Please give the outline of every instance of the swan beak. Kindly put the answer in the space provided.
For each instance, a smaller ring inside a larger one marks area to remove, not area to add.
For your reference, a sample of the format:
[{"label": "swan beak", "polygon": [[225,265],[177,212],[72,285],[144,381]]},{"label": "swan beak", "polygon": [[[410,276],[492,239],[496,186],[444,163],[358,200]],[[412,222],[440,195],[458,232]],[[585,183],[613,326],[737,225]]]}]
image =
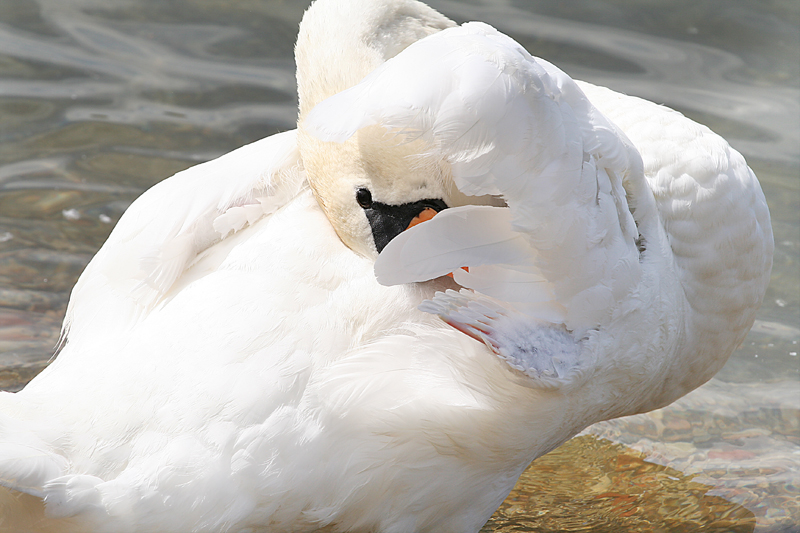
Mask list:
[{"label": "swan beak", "polygon": [[426,199],[420,201],[397,205],[384,204],[379,202],[374,202],[364,210],[371,227],[376,249],[380,253],[391,240],[403,231],[418,224],[431,219],[439,212],[448,207],[441,199]]},{"label": "swan beak", "polygon": [[421,223],[430,220],[439,212],[434,209],[430,207],[425,207],[416,217],[411,220],[406,229],[408,229]]}]

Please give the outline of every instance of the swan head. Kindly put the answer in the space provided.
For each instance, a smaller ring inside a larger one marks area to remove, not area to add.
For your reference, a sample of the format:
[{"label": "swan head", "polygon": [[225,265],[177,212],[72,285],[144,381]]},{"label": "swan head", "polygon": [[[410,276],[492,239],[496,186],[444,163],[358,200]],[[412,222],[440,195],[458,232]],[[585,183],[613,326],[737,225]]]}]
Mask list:
[{"label": "swan head", "polygon": [[342,241],[354,251],[366,257],[375,258],[392,239],[407,228],[429,219],[448,207],[466,202],[453,184],[447,164],[427,154],[422,141],[408,141],[377,126],[372,126],[359,131],[345,143],[323,142],[304,132],[301,126],[298,138],[303,165],[311,188],[320,205]]},{"label": "swan head", "polygon": [[421,141],[407,141],[376,126],[362,129],[344,143],[322,142],[304,130],[303,122],[312,109],[322,101],[360,82],[367,74],[414,42],[456,24],[428,6],[415,0],[349,0],[328,2],[314,2],[306,12],[301,23],[295,50],[299,103],[298,142],[304,169],[313,192],[342,241],[353,250],[367,257],[375,257],[392,238],[410,225],[430,217],[448,206],[461,194],[449,183],[449,166],[424,153],[428,150]]}]

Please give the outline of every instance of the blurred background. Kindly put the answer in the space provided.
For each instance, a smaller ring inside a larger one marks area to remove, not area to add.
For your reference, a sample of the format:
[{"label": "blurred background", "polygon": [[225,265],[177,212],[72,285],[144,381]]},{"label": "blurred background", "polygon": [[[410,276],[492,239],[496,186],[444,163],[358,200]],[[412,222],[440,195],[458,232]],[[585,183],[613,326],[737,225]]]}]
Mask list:
[{"label": "blurred background", "polygon": [[[483,20],[515,38],[533,54],[553,62],[574,77],[664,104],[712,128],[743,153],[761,181],[772,213],[776,250],[771,284],[753,331],[715,379],[675,404],[652,413],[600,424],[534,463],[484,531],[581,531],[604,532],[655,531],[783,532],[800,531],[800,267],[800,4],[795,0],[462,0],[430,1],[431,5],[456,21]],[[129,204],[148,187],[178,171],[294,125],[296,110],[293,49],[297,26],[308,1],[254,0],[1,0],[0,5],[0,389],[18,390],[46,365],[52,355],[71,286]]]}]

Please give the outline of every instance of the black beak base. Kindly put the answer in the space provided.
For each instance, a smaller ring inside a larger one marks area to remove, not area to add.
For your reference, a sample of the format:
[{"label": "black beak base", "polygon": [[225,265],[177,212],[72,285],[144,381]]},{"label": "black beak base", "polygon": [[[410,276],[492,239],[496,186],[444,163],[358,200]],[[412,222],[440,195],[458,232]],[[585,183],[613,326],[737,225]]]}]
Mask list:
[{"label": "black beak base", "polygon": [[441,199],[427,199],[399,205],[391,205],[378,202],[372,202],[369,208],[363,208],[371,227],[374,241],[379,254],[387,244],[402,231],[406,230],[414,218],[427,208],[431,208],[438,212],[448,207]]}]

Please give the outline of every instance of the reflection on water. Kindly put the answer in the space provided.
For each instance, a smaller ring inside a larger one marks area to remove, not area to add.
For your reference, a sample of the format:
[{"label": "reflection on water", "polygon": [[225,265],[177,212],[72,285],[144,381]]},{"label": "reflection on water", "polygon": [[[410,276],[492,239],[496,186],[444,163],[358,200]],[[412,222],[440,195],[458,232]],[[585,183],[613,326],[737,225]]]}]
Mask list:
[{"label": "reflection on water", "polygon": [[[611,0],[605,1],[437,0],[430,3],[456,20],[484,19],[577,77],[669,105],[720,132],[747,157],[761,179],[772,211],[776,250],[772,282],[754,330],[715,380],[675,404],[657,412],[600,424],[533,464],[484,531],[791,531],[800,521],[798,478],[800,458],[800,365],[797,354],[800,337],[800,179],[800,60],[800,7],[794,1],[763,3],[741,0]],[[295,104],[292,45],[305,2],[282,0],[196,0],[188,10],[164,0],[3,0],[0,4],[0,388],[17,389],[39,371],[51,357],[71,285],[132,200],[151,185],[177,171],[274,132],[294,127]]]}]

